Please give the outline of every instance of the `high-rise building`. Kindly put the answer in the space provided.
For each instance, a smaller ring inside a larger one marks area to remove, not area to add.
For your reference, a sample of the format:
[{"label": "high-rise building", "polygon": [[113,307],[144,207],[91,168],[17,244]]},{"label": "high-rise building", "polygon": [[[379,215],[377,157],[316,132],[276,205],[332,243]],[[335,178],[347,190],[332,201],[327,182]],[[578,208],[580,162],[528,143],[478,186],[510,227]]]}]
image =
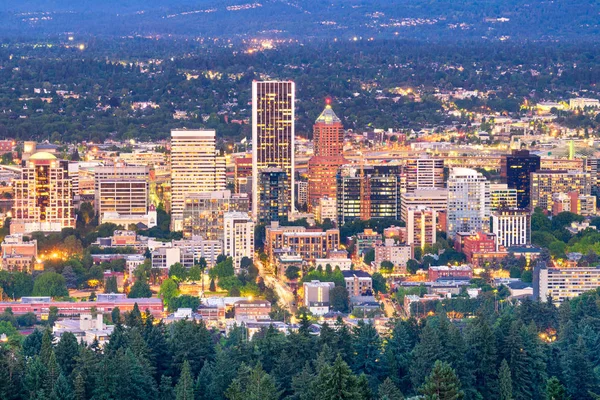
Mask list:
[{"label": "high-rise building", "polygon": [[295,112],[295,83],[290,81],[253,81],[252,86],[252,130],[253,186],[252,190],[253,198],[252,204],[254,217],[261,221],[259,214],[259,202],[262,195],[259,183],[262,170],[274,167],[282,169],[285,179],[282,188],[286,193],[280,198],[286,202],[278,205],[279,213],[286,216],[288,211],[292,211],[295,203],[294,189],[295,185],[295,171],[294,167],[295,151],[295,128],[294,124]]},{"label": "high-rise building", "polygon": [[171,135],[171,211],[172,217],[171,230],[180,232],[183,228],[183,211],[185,204],[185,199],[188,194],[206,192],[220,191],[226,189],[225,158],[217,155],[215,130],[172,130]]},{"label": "high-rise building", "polygon": [[297,204],[304,206],[308,203],[308,189],[309,183],[306,181],[297,180],[295,184],[296,185],[295,190],[296,191],[295,196]]},{"label": "high-rise building", "polygon": [[502,247],[507,248],[514,246],[523,246],[531,244],[531,215],[528,210],[518,209],[504,209],[493,212],[491,216],[492,224],[492,232],[496,235],[497,245],[498,248]]},{"label": "high-rise building", "polygon": [[459,232],[464,232],[489,231],[490,204],[489,189],[489,183],[485,177],[480,173],[472,169],[464,168],[453,168],[450,172],[448,183],[448,211],[447,215],[448,229],[448,236],[452,237]]},{"label": "high-rise building", "polygon": [[517,208],[517,189],[513,189],[509,188],[507,184],[490,184],[490,210],[493,211],[499,210],[507,208]]},{"label": "high-rise building", "polygon": [[530,154],[528,150],[514,150],[512,154],[503,156],[501,160],[501,174],[503,182],[507,184],[509,188],[517,190],[517,207],[523,209],[530,207],[531,173],[540,170],[540,157],[536,155]]},{"label": "high-rise building", "polygon": [[105,213],[117,213],[120,215],[146,217],[148,209],[148,202],[149,168],[142,166],[135,166],[113,165],[115,166],[96,167],[94,170],[94,178],[95,198],[94,202],[95,208],[99,215],[101,224]]},{"label": "high-rise building", "polygon": [[328,101],[324,110],[317,119],[313,127],[314,156],[309,160],[308,167],[309,194],[308,203],[309,210],[312,210],[320,198],[327,197],[335,198],[337,182],[336,177],[339,167],[347,162],[343,157],[343,126],[341,121],[334,113]]},{"label": "high-rise building", "polygon": [[406,165],[405,171],[406,175],[406,192],[411,193],[421,189],[440,188],[445,188],[444,175],[444,160],[426,157],[421,158],[408,159]]},{"label": "high-rise building", "polygon": [[406,222],[408,217],[408,208],[415,207],[426,207],[434,210],[438,213],[447,211],[448,205],[448,189],[423,189],[413,193],[402,193],[401,198],[401,217],[402,221]]},{"label": "high-rise building", "polygon": [[249,209],[249,202],[247,194],[233,194],[228,190],[220,191],[186,194],[183,212],[183,237],[187,239],[197,237],[201,237],[206,240],[223,240],[224,224],[224,214],[228,212],[243,212],[248,213]]},{"label": "high-rise building", "polygon": [[224,214],[224,242],[223,249],[226,256],[232,257],[234,267],[239,270],[241,261],[243,257],[253,258],[254,250],[254,223],[247,213],[237,212],[229,212]]},{"label": "high-rise building", "polygon": [[436,243],[437,225],[437,214],[436,210],[422,206],[418,206],[416,207],[409,207],[407,210],[407,219],[406,223],[407,231],[407,244],[424,249],[426,245],[432,245]]},{"label": "high-rise building", "polygon": [[257,221],[264,222],[278,221],[288,217],[289,206],[289,201],[288,197],[292,191],[287,185],[289,182],[287,175],[283,169],[274,167],[263,169],[259,172],[257,181],[258,196],[252,205],[255,205]]},{"label": "high-rise building", "polygon": [[247,193],[251,199],[252,187],[252,157],[237,157],[234,162],[234,193]]},{"label": "high-rise building", "polygon": [[337,177],[337,193],[338,223],[342,224],[356,220],[381,219],[387,218],[392,219],[400,219],[400,197],[401,193],[400,174],[400,167],[396,165],[351,165],[340,166]]},{"label": "high-rise building", "polygon": [[23,162],[20,179],[16,179],[13,184],[14,192],[13,219],[10,228],[11,234],[18,233],[29,233],[37,231],[50,232],[59,232],[64,228],[75,227],[72,184],[68,168],[68,161],[59,160],[52,154],[45,152],[39,152],[30,156],[28,160]]},{"label": "high-rise building", "polygon": [[531,174],[531,209],[539,207],[545,210],[552,211],[553,205],[553,195],[556,193],[563,193],[576,192],[580,195],[590,195],[591,191],[591,176],[589,172],[571,171],[560,171],[540,170]]}]

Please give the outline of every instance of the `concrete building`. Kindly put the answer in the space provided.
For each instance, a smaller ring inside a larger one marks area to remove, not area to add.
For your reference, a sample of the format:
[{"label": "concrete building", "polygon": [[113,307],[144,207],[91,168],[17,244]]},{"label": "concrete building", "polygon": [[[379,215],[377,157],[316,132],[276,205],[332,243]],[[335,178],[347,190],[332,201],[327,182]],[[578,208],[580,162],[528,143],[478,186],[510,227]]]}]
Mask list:
[{"label": "concrete building", "polygon": [[451,277],[456,278],[458,277],[471,279],[473,276],[473,272],[472,268],[467,265],[463,265],[459,266],[430,266],[428,270],[428,279],[430,282],[434,282],[441,278],[447,278]]},{"label": "concrete building", "polygon": [[284,250],[301,256],[304,261],[313,261],[317,259],[326,257],[329,251],[338,249],[340,242],[339,229],[331,229],[324,231],[317,229],[310,229],[300,226],[281,226],[277,223],[273,223],[266,228],[265,249],[271,263],[275,262],[275,250]]},{"label": "concrete building", "polygon": [[0,260],[1,264],[1,269],[7,271],[31,272],[36,261],[37,257],[37,240],[23,241],[23,236],[20,234],[14,234],[5,237],[1,245],[2,259]]},{"label": "concrete building", "polygon": [[406,163],[405,171],[406,175],[406,193],[412,193],[420,189],[445,188],[444,173],[444,161],[445,160],[427,157],[422,158],[408,159]]},{"label": "concrete building", "polygon": [[545,268],[535,267],[533,276],[534,298],[544,302],[551,298],[553,302],[558,304],[576,297],[585,292],[596,289],[600,286],[600,268],[593,267],[580,268],[582,267],[568,268]]},{"label": "concrete building", "polygon": [[72,333],[79,342],[83,341],[88,346],[97,340],[100,346],[103,347],[109,340],[114,329],[114,325],[106,325],[103,321],[103,316],[100,312],[95,318],[90,314],[81,314],[79,320],[65,319],[55,321],[52,331],[55,338],[60,339],[64,333]]},{"label": "concrete building", "polygon": [[556,193],[563,193],[576,192],[580,195],[591,195],[591,175],[589,172],[571,171],[561,171],[541,170],[531,174],[531,205],[532,209],[539,207],[548,211],[552,211],[553,201],[553,195]]},{"label": "concrete building", "polygon": [[239,271],[241,259],[246,256],[252,261],[254,253],[254,223],[247,213],[235,212],[229,212],[224,214],[224,255],[232,257],[234,268]]},{"label": "concrete building", "polygon": [[448,189],[423,189],[413,193],[402,193],[401,198],[401,217],[402,221],[406,222],[408,217],[408,208],[425,207],[434,210],[438,213],[443,211],[444,213],[448,208]]},{"label": "concrete building", "polygon": [[325,271],[327,265],[331,266],[332,270],[338,268],[342,271],[351,270],[352,260],[346,257],[343,258],[339,257],[329,257],[327,258],[319,258],[315,259],[314,265],[318,268],[320,265]]},{"label": "concrete building", "polygon": [[379,269],[383,261],[388,261],[392,263],[396,272],[402,273],[406,271],[406,264],[412,257],[412,246],[404,244],[397,244],[394,239],[389,238],[384,240],[384,243],[377,244],[374,248],[375,252],[375,260],[374,258],[375,269]]},{"label": "concrete building", "polygon": [[149,204],[148,200],[149,190],[149,168],[144,166],[128,166],[116,164],[114,166],[106,167],[96,167],[94,170],[94,200],[95,210],[99,215],[99,223],[104,223],[103,217],[107,213],[116,213],[119,215],[131,216],[135,218],[139,218],[139,222],[143,223],[147,223],[147,215]]},{"label": "concrete building", "polygon": [[516,209],[506,209],[493,212],[491,217],[492,221],[492,233],[496,236],[497,242],[497,246],[506,248],[514,246],[525,246],[531,244],[531,215],[528,210]]},{"label": "concrete building", "polygon": [[68,161],[59,160],[52,154],[45,152],[39,152],[30,156],[28,160],[23,162],[20,179],[16,179],[13,184],[14,194],[13,217],[10,228],[10,233],[29,233],[37,231],[48,232],[59,232],[64,228],[75,228],[75,223],[72,182],[68,170]]},{"label": "concrete building", "polygon": [[406,243],[423,249],[428,245],[432,245],[436,243],[437,227],[437,214],[436,210],[423,206],[418,206],[414,207],[410,206],[407,209],[407,218],[406,222],[407,234],[407,238]]},{"label": "concrete building", "polygon": [[569,99],[569,108],[572,110],[582,110],[586,108],[600,108],[600,100],[591,98],[571,98],[573,99]]},{"label": "concrete building", "polygon": [[260,170],[257,180],[258,194],[255,194],[253,201],[257,200],[258,204],[253,205],[254,212],[256,216],[257,222],[266,223],[273,221],[277,221],[288,218],[288,213],[290,209],[289,202],[289,194],[294,191],[287,187],[288,182],[289,184],[287,175],[283,169],[274,167],[272,168],[265,168]]},{"label": "concrete building", "polygon": [[308,189],[309,183],[306,181],[296,181],[295,186],[296,184],[295,191],[296,191],[295,196],[297,204],[302,205],[307,205],[308,203]]},{"label": "concrete building", "polygon": [[252,196],[252,157],[236,157],[234,163],[234,193],[238,194],[240,193],[244,193],[248,195],[251,200]]},{"label": "concrete building", "polygon": [[316,200],[316,204],[312,206],[313,208],[315,219],[319,224],[328,219],[332,222],[337,222],[337,202],[335,197],[323,197]]},{"label": "concrete building", "polygon": [[329,310],[330,301],[329,298],[329,293],[336,285],[332,282],[328,282],[312,281],[303,283],[304,295],[304,304],[313,314],[318,315],[326,314]]},{"label": "concrete building", "polygon": [[253,81],[252,86],[252,131],[253,185],[252,192],[253,196],[252,207],[253,216],[259,220],[259,205],[261,201],[261,193],[265,189],[265,185],[259,185],[262,169],[276,167],[283,171],[285,181],[281,186],[285,193],[277,197],[284,202],[279,205],[282,215],[287,215],[288,211],[293,211],[295,200],[294,190],[295,184],[295,83],[291,81]]},{"label": "concrete building", "polygon": [[448,181],[448,211],[447,215],[448,235],[451,239],[458,232],[483,231],[489,231],[490,203],[489,181],[480,173],[472,169],[464,168],[452,168]]},{"label": "concrete building", "polygon": [[215,130],[172,130],[171,135],[171,215],[172,219],[171,230],[176,231],[183,231],[183,212],[185,205],[185,200],[188,195],[196,193],[221,191],[226,189],[225,158],[217,155]]},{"label": "concrete building", "polygon": [[372,283],[372,279],[371,275],[366,272],[359,270],[352,271],[342,271],[344,277],[346,288],[350,296],[361,296],[373,294],[372,293],[373,288]]}]

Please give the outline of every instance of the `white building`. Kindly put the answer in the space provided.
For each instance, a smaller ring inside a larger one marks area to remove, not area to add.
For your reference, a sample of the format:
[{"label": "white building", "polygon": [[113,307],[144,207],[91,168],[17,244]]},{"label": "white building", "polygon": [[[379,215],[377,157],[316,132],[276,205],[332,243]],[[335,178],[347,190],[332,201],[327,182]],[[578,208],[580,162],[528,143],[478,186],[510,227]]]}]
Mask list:
[{"label": "white building", "polygon": [[74,320],[68,319],[55,321],[53,328],[53,334],[56,339],[59,339],[66,332],[73,333],[78,342],[83,341],[88,345],[91,345],[96,339],[102,348],[109,340],[110,336],[114,329],[113,325],[107,325],[103,323],[103,316],[100,312],[94,319],[91,314],[82,314],[79,320]]},{"label": "white building", "polygon": [[116,164],[114,166],[98,167],[94,168],[94,188],[95,192],[94,205],[96,211],[99,215],[99,223],[103,223],[110,222],[104,220],[105,213],[109,213],[111,219],[115,219],[115,217],[126,216],[138,222],[130,222],[135,224],[139,222],[147,224],[148,220],[147,210],[149,205],[148,201],[149,187],[149,168],[144,166],[128,166]]},{"label": "white building", "polygon": [[586,98],[574,98],[569,100],[569,108],[573,110],[578,109],[583,109],[587,107],[594,108],[599,108],[600,106],[600,102],[598,99]]},{"label": "white building", "polygon": [[450,172],[448,183],[448,211],[447,215],[448,231],[448,235],[451,239],[458,232],[489,231],[490,203],[490,192],[489,183],[485,177],[480,173],[472,169],[466,168],[453,168]]},{"label": "white building", "polygon": [[241,259],[244,257],[253,258],[254,250],[254,223],[247,213],[237,212],[229,212],[224,214],[224,255],[232,257],[234,266],[237,271],[240,267]]},{"label": "white building", "polygon": [[409,206],[407,209],[407,218],[406,222],[407,234],[407,239],[406,243],[409,245],[414,245],[423,249],[427,245],[432,245],[436,243],[437,227],[437,210],[423,206]]},{"label": "white building", "polygon": [[312,206],[315,214],[315,220],[320,223],[327,219],[333,222],[337,221],[337,202],[336,198],[324,197],[318,200],[316,205]]},{"label": "white building", "polygon": [[566,300],[574,298],[585,292],[596,289],[600,286],[600,268],[592,267],[583,268],[577,267],[575,268],[541,268],[534,270],[534,298],[538,299],[545,302],[551,297],[554,303],[560,303]]},{"label": "white building", "polygon": [[515,246],[522,246],[530,244],[531,240],[531,218],[530,214],[527,210],[517,209],[507,209],[493,212],[491,216],[492,222],[492,231],[496,236],[498,249],[501,245],[505,248]]},{"label": "white building", "polygon": [[193,193],[210,192],[226,189],[225,158],[217,155],[215,136],[215,130],[172,130],[171,135],[171,205],[172,221],[171,230],[176,231],[183,231],[183,213],[186,195]]},{"label": "white building", "polygon": [[408,216],[407,208],[422,206],[430,208],[437,211],[437,212],[446,211],[448,207],[448,189],[422,189],[412,193],[401,193],[401,219],[406,223]]},{"label": "white building", "polygon": [[406,264],[412,257],[412,246],[404,244],[396,244],[394,238],[387,238],[383,244],[376,245],[374,249],[375,251],[375,257],[374,261],[376,269],[379,269],[382,262],[387,261],[391,262],[394,266],[395,269],[400,269],[403,273],[406,269]]},{"label": "white building", "polygon": [[329,282],[312,281],[303,283],[304,293],[304,305],[309,308],[310,312],[316,315],[321,315],[326,314],[329,310],[330,303],[329,294],[330,290],[335,287],[335,283]]},{"label": "white building", "polygon": [[349,258],[316,258],[315,261],[315,266],[317,267],[321,266],[325,270],[327,265],[331,266],[332,270],[338,268],[342,271],[347,271],[351,270],[352,260]]}]

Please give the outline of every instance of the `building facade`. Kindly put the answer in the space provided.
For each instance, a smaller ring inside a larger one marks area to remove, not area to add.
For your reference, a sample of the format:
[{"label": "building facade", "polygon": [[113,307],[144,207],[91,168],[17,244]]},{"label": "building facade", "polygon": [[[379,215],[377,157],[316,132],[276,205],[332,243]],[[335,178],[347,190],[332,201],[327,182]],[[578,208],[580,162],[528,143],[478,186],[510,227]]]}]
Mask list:
[{"label": "building facade", "polygon": [[530,195],[531,191],[531,173],[538,171],[540,169],[541,161],[540,157],[536,155],[530,154],[528,150],[514,150],[511,154],[503,156],[501,160],[501,176],[504,182],[509,188],[517,190],[517,207],[523,209],[529,208],[531,201]]},{"label": "building facade", "polygon": [[445,188],[444,173],[444,159],[439,159],[427,157],[423,158],[407,159],[405,170],[406,176],[406,193],[412,193],[420,189]]},{"label": "building facade", "polygon": [[254,253],[254,223],[247,213],[237,212],[229,212],[224,214],[224,242],[223,249],[226,256],[232,256],[234,268],[239,271],[241,259],[246,257],[252,260]]},{"label": "building facade", "polygon": [[491,217],[492,223],[492,232],[496,235],[497,241],[497,246],[503,246],[505,249],[513,246],[525,246],[531,244],[531,215],[528,210],[516,209],[505,209],[493,212]]},{"label": "building facade", "polygon": [[571,171],[561,171],[539,170],[541,171],[531,173],[531,209],[538,207],[548,211],[552,211],[553,205],[553,195],[556,193],[563,193],[576,192],[580,195],[591,195],[591,176],[589,172]]},{"label": "building facade", "polygon": [[290,81],[253,81],[252,86],[252,123],[253,193],[253,216],[259,219],[259,204],[264,186],[259,185],[260,172],[266,168],[276,167],[282,169],[285,175],[285,181],[282,187],[286,193],[279,198],[285,202],[279,205],[283,215],[294,208],[295,201],[294,191],[295,183],[295,171],[294,167],[295,153],[295,83]]},{"label": "building facade", "polygon": [[472,169],[464,168],[452,168],[448,181],[448,211],[447,215],[448,233],[448,237],[453,237],[458,232],[489,231],[490,204],[489,189],[489,183],[485,177],[480,173]]},{"label": "building facade", "polygon": [[544,302],[551,300],[555,303],[559,304],[566,300],[572,299],[580,295],[585,292],[596,289],[600,286],[600,268],[593,267],[579,268],[545,268],[535,267],[533,276],[534,298]]},{"label": "building facade", "polygon": [[508,208],[518,208],[517,206],[518,202],[517,189],[513,189],[509,188],[507,184],[490,184],[490,211],[495,211]]},{"label": "building facade", "polygon": [[141,220],[147,220],[149,185],[149,168],[142,166],[127,166],[117,164],[113,166],[99,167],[94,168],[94,190],[95,194],[94,201],[95,209],[99,216],[99,222],[103,223],[103,218],[105,213],[116,213],[127,216],[139,216]]},{"label": "building facade", "polygon": [[259,189],[258,196],[254,196],[258,203],[253,202],[253,207],[257,217],[257,221],[267,223],[273,221],[277,221],[288,218],[288,213],[290,209],[289,204],[289,196],[292,191],[287,185],[289,182],[287,175],[282,168],[271,167],[263,169],[259,172],[257,185]]},{"label": "building facade", "polygon": [[171,212],[172,220],[171,231],[183,231],[183,214],[186,196],[195,193],[221,191],[226,189],[225,158],[217,155],[215,130],[173,130],[171,134]]},{"label": "building facade", "polygon": [[432,245],[436,243],[437,227],[437,211],[428,207],[420,206],[415,207],[408,207],[407,212],[407,219],[406,223],[407,231],[407,244],[423,249],[428,245]]}]

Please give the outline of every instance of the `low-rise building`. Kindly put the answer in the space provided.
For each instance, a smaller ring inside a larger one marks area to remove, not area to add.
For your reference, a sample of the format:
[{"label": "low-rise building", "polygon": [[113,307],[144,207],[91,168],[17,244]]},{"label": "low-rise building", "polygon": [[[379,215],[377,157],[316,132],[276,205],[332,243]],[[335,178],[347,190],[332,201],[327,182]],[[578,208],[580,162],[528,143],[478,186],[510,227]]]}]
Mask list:
[{"label": "low-rise building", "polygon": [[5,237],[1,245],[2,256],[1,263],[1,267],[3,270],[12,271],[29,272],[32,270],[37,258],[37,241],[35,240],[25,241],[22,234],[13,234]]},{"label": "low-rise building", "polygon": [[53,328],[53,334],[56,339],[60,339],[63,334],[67,332],[72,333],[76,338],[78,342],[82,341],[88,345],[91,345],[96,339],[102,348],[109,340],[114,329],[114,325],[107,325],[103,323],[103,314],[97,314],[96,319],[90,314],[81,314],[78,320],[66,319],[55,321]]},{"label": "low-rise building", "polygon": [[388,261],[392,263],[396,271],[402,273],[406,272],[406,264],[412,257],[412,246],[403,244],[396,243],[394,239],[385,239],[384,243],[380,243],[375,246],[375,258],[374,260],[375,268],[378,269],[383,261]]},{"label": "low-rise building", "polygon": [[471,279],[473,276],[473,271],[471,267],[467,265],[463,265],[459,266],[430,266],[428,270],[428,277],[429,281],[434,282],[441,278],[457,277],[461,277]]},{"label": "low-rise building", "polygon": [[332,270],[338,268],[342,271],[346,271],[351,269],[352,260],[346,257],[345,258],[335,257],[330,257],[324,258],[315,259],[315,266],[317,267],[321,266],[325,271],[327,265],[331,266]]},{"label": "low-rise building", "polygon": [[544,302],[551,299],[555,303],[560,303],[566,300],[572,299],[585,292],[596,289],[600,286],[600,268],[593,267],[555,268],[549,268],[535,267],[533,276],[534,298]]},{"label": "low-rise building", "polygon": [[326,314],[329,310],[330,303],[329,294],[330,290],[334,288],[335,284],[331,282],[310,281],[312,282],[305,282],[303,286],[304,290],[304,304],[313,314],[318,315]]},{"label": "low-rise building", "polygon": [[271,311],[271,303],[268,301],[255,299],[257,300],[239,300],[234,303],[235,316],[236,320],[240,321],[253,320],[268,320],[270,319],[269,315]]},{"label": "low-rise building", "polygon": [[316,259],[326,257],[328,252],[339,248],[340,233],[338,229],[329,229],[325,231],[318,229],[310,229],[300,226],[281,226],[276,222],[272,222],[271,226],[266,228],[265,250],[271,263],[275,263],[275,250],[282,249],[288,250],[301,256],[304,261],[312,262]]},{"label": "low-rise building", "polygon": [[359,270],[353,270],[351,271],[342,271],[346,287],[350,296],[356,296],[371,295],[373,290],[372,279],[371,275],[366,272]]}]

